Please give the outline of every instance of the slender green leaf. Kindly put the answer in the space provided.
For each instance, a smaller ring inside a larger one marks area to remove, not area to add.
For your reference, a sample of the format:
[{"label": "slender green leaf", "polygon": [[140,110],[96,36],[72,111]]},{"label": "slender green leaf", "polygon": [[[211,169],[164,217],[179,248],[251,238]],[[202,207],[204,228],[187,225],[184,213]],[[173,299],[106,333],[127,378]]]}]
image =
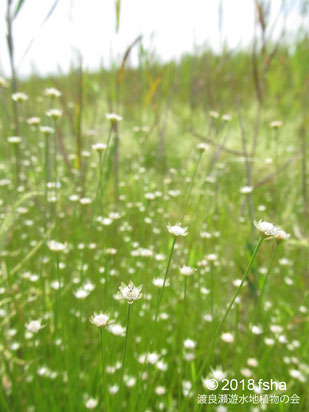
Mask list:
[{"label": "slender green leaf", "polygon": [[17,16],[22,6],[25,2],[25,0],[19,0],[14,13],[13,18],[15,19]]},{"label": "slender green leaf", "polygon": [[121,0],[116,0],[116,31],[117,33],[119,29],[120,19],[120,12],[121,4]]}]

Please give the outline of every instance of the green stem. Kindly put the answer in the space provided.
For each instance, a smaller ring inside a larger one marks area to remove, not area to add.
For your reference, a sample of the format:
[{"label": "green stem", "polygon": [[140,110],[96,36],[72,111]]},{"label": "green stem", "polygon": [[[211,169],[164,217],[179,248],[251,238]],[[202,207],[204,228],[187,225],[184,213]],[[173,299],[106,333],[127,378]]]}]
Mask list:
[{"label": "green stem", "polygon": [[212,321],[214,318],[214,265],[212,261],[211,264],[210,278],[211,282],[211,292],[210,296],[211,304],[211,311]]},{"label": "green stem", "polygon": [[[159,291],[155,316],[151,335],[150,342],[150,349],[151,350],[147,351],[146,358],[144,364],[145,365],[147,365],[147,373],[149,373],[149,369],[148,356],[149,352],[151,353],[153,348],[156,329],[160,306],[164,292],[165,287],[168,274],[173,254],[174,248],[176,243],[176,239],[174,236],[172,246],[170,252],[168,263],[165,271],[164,280],[163,284],[162,291]],[[145,403],[147,404],[149,396],[150,386],[152,385],[149,385],[144,398],[145,399]]]},{"label": "green stem", "polygon": [[188,277],[184,276],[184,314],[186,311],[187,295],[187,278]]},{"label": "green stem", "polygon": [[264,293],[265,291],[265,287],[270,274],[272,270],[275,259],[278,251],[279,244],[277,241],[275,249],[273,253],[269,267],[265,277],[264,280],[260,294],[258,300],[259,298],[259,304],[261,305],[263,298]]},{"label": "green stem", "polygon": [[45,230],[47,230],[48,210],[48,190],[49,170],[49,138],[46,134],[45,136],[45,157],[44,161],[45,165],[44,169],[45,179],[45,191],[44,189],[45,195]]},{"label": "green stem", "polygon": [[208,362],[211,356],[216,343],[217,338],[228,315],[241,289],[246,279],[254,261],[257,253],[264,239],[263,237],[260,237],[259,241],[256,247],[252,256],[249,264],[244,274],[240,284],[233,297],[220,323],[217,329],[213,338],[207,355],[204,361],[200,370],[197,375],[195,383],[202,375],[206,365]]},{"label": "green stem", "polygon": [[151,347],[152,347],[154,335],[155,335],[155,331],[158,317],[160,306],[163,296],[165,288],[167,278],[171,261],[173,254],[174,249],[176,241],[176,239],[174,236],[172,246],[170,252],[168,263],[166,268],[162,290],[160,294],[158,299],[155,317],[154,322],[152,337],[151,342]]},{"label": "green stem", "polygon": [[123,382],[123,378],[125,362],[126,358],[127,344],[128,338],[129,326],[130,318],[131,304],[128,304],[127,318],[126,331],[125,341],[123,353],[123,358],[122,363],[120,380],[119,387],[119,407],[120,405],[121,399],[121,395]]},{"label": "green stem", "polygon": [[190,198],[193,187],[194,182],[197,172],[201,159],[203,152],[200,152],[199,155],[194,172],[193,173],[191,180],[190,185],[183,208],[183,213],[182,218],[183,218],[186,212]]},{"label": "green stem", "polygon": [[103,345],[103,329],[101,328],[99,329],[100,335],[100,346],[101,358],[102,372],[103,390],[104,406],[104,410],[107,411],[107,393],[106,376],[105,363]]},{"label": "green stem", "polygon": [[[267,282],[267,280],[272,270],[273,265],[277,254],[279,244],[277,241],[276,246],[274,252],[273,252],[271,260],[266,274],[264,280],[260,294],[258,297],[255,310],[254,309],[253,315],[250,316],[249,325],[254,325],[261,310],[262,307],[263,297],[265,290],[265,286]],[[249,346],[250,340],[252,336],[252,332],[250,329],[249,332],[247,340],[243,348],[246,351]]]},{"label": "green stem", "polygon": [[19,149],[18,144],[14,144],[15,148],[15,156],[16,174],[16,188],[18,188],[20,183],[20,153]]}]

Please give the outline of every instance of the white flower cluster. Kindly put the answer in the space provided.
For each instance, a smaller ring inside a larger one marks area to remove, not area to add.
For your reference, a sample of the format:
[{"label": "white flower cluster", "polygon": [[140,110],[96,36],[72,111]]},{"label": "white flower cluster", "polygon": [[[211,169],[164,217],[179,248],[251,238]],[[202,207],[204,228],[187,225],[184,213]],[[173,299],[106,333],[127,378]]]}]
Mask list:
[{"label": "white flower cluster", "polygon": [[123,282],[119,288],[118,296],[119,298],[127,300],[128,303],[131,304],[136,300],[141,299],[143,295],[141,292],[143,285],[141,285],[137,287],[136,288],[131,280],[127,286]]},{"label": "white flower cluster", "polygon": [[258,221],[260,222],[254,222],[255,226],[259,232],[262,237],[267,238],[275,238],[279,242],[290,239],[290,235],[283,230],[280,229],[275,226],[271,223],[261,220]]}]

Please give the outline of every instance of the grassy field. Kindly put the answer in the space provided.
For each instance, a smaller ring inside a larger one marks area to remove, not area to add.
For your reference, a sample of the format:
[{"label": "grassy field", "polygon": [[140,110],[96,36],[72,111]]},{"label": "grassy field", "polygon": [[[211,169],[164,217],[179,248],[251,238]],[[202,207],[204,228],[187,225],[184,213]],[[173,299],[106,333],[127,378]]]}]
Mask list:
[{"label": "grassy field", "polygon": [[[258,55],[256,67],[249,52],[213,54],[209,51],[195,56],[186,56],[178,63],[160,64],[141,48],[139,69],[130,69],[124,60],[119,67],[94,73],[74,67],[70,74],[40,79],[37,75],[14,86],[0,78],[0,354],[0,411],[83,411],[89,409],[101,411],[269,411],[308,410],[309,345],[308,340],[308,201],[307,197],[308,131],[308,47],[305,39],[297,43],[292,52],[282,46],[270,63],[268,55]],[[259,221],[273,222],[275,228]]]}]

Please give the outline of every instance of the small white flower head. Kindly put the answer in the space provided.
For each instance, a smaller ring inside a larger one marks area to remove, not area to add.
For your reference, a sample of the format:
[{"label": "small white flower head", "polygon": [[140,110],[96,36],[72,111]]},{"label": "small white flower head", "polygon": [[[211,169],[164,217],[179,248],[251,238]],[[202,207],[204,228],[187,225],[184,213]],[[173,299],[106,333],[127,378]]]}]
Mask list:
[{"label": "small white flower head", "polygon": [[62,112],[61,110],[52,108],[47,111],[46,110],[46,115],[51,118],[55,120],[60,118],[62,116]]},{"label": "small white flower head", "polygon": [[43,326],[39,320],[32,320],[34,321],[30,321],[26,326],[27,331],[28,331],[34,334],[38,332],[40,332],[38,331],[46,326]]},{"label": "small white flower head", "polygon": [[180,223],[175,225],[168,225],[167,228],[170,234],[175,237],[183,236],[187,236],[188,235],[187,228],[188,230],[187,226],[186,228],[181,227]]},{"label": "small white flower head", "polygon": [[66,242],[65,244],[58,242],[54,240],[51,240],[47,242],[47,244],[48,248],[53,252],[57,253],[64,252],[66,250],[67,246]]},{"label": "small white flower head", "polygon": [[218,367],[215,369],[211,368],[210,375],[213,378],[219,381],[221,381],[226,378],[227,374],[222,370],[222,367]]},{"label": "small white flower head", "polygon": [[4,78],[0,76],[0,87],[5,87],[3,88],[8,87],[8,82]]},{"label": "small white flower head", "polygon": [[17,93],[12,94],[12,97],[13,101],[18,102],[23,102],[27,100],[28,100],[28,95],[24,94],[26,93],[19,92],[15,92]]},{"label": "small white flower head", "polygon": [[22,142],[22,138],[18,136],[11,136],[7,138],[7,141],[12,144],[17,145],[18,145]]},{"label": "small white flower head", "polygon": [[84,197],[86,198],[81,198],[80,200],[80,204],[84,206],[87,206],[91,204],[92,200],[89,198],[88,198]]},{"label": "small white flower head", "polygon": [[128,285],[123,284],[122,282],[119,288],[118,296],[119,298],[127,300],[128,303],[131,304],[136,300],[141,299],[143,295],[141,292],[143,285],[141,285],[137,287],[136,288],[131,280],[130,280]]},{"label": "small white flower head", "polygon": [[[159,287],[157,288],[162,288],[164,283],[164,279],[162,278],[154,278],[152,282],[154,286]],[[170,279],[166,279],[165,286],[166,287],[168,287],[170,285],[169,280]]]},{"label": "small white flower head", "polygon": [[111,322],[110,319],[109,315],[106,313],[101,313],[101,312],[98,314],[94,313],[90,318],[90,322],[99,328],[103,328],[105,327]]},{"label": "small white flower head", "polygon": [[110,121],[113,124],[120,122],[123,118],[115,113],[107,113],[106,115],[106,119]]},{"label": "small white flower head", "polygon": [[47,126],[40,126],[40,130],[42,134],[43,133],[46,136],[48,136],[54,133],[55,131],[55,129],[51,127]]},{"label": "small white flower head", "polygon": [[263,333],[263,331],[261,327],[257,325],[253,325],[251,328],[252,333],[256,335],[259,335]]},{"label": "small white flower head", "polygon": [[217,260],[218,258],[219,257],[215,254],[211,253],[212,254],[208,254],[207,257],[206,257],[209,262],[213,262]]},{"label": "small white flower head", "polygon": [[223,114],[222,116],[222,120],[226,122],[232,121],[230,120],[232,119],[231,115],[227,114]]},{"label": "small white flower head", "polygon": [[27,119],[27,121],[28,125],[33,126],[38,126],[41,120],[39,117],[33,116],[35,117],[31,117]]},{"label": "small white flower head", "polygon": [[208,144],[201,142],[203,143],[199,143],[197,146],[197,149],[201,152],[205,152],[209,150],[209,145],[206,145]]},{"label": "small white flower head", "polygon": [[242,368],[240,371],[240,372],[244,377],[249,378],[252,376],[252,371],[248,368]]},{"label": "small white flower head", "polygon": [[222,333],[221,338],[224,342],[228,343],[232,343],[234,341],[234,337],[233,334],[229,333]]},{"label": "small white flower head", "polygon": [[94,409],[96,408],[98,404],[98,400],[93,398],[90,398],[86,401],[85,406],[88,409]]},{"label": "small white flower head", "polygon": [[113,395],[117,393],[119,390],[119,386],[116,384],[112,385],[109,385],[108,387],[109,393]]},{"label": "small white flower head", "polygon": [[185,341],[184,339],[184,348],[187,349],[195,349],[196,345],[196,342],[190,339],[186,339]]},{"label": "small white flower head", "polygon": [[274,129],[276,129],[280,128],[283,124],[283,122],[279,120],[274,120],[276,121],[272,121],[270,124],[270,127]]},{"label": "small white flower head", "polygon": [[78,299],[84,299],[89,296],[89,291],[85,290],[85,288],[81,288],[77,289],[77,290],[73,292],[74,296]]},{"label": "small white flower head", "polygon": [[275,237],[278,243],[280,243],[289,239],[290,238],[290,234],[287,233],[283,230],[279,229],[277,232],[276,236]]},{"label": "small white flower head", "polygon": [[290,369],[289,372],[290,376],[294,379],[296,379],[302,382],[305,382],[306,380],[306,379],[300,371],[296,369]]},{"label": "small white flower head", "polygon": [[155,393],[160,396],[165,394],[166,392],[166,391],[165,387],[161,386],[157,386],[155,389]]},{"label": "small white flower head", "polygon": [[248,366],[249,366],[254,368],[258,366],[258,361],[254,358],[248,358],[247,362]]},{"label": "small white flower head", "polygon": [[239,191],[241,194],[247,194],[252,193],[253,189],[253,187],[251,186],[246,186],[242,187]]},{"label": "small white flower head", "polygon": [[276,236],[278,232],[278,229],[271,223],[261,220],[258,221],[260,222],[254,222],[254,224],[257,229],[262,237],[266,238],[270,238]]},{"label": "small white flower head", "polygon": [[277,334],[281,334],[283,332],[283,328],[279,325],[277,325],[273,324],[275,325],[270,325],[270,329],[272,333]]},{"label": "small white flower head", "polygon": [[184,276],[192,276],[195,272],[197,270],[189,266],[184,266],[180,268],[180,274]]},{"label": "small white flower head", "polygon": [[114,335],[117,336],[125,336],[125,334],[126,328],[123,327],[119,324],[110,324],[108,327],[108,331]]},{"label": "small white flower head", "polygon": [[220,115],[219,114],[217,111],[211,110],[209,113],[210,117],[215,118],[213,119],[218,119]]},{"label": "small white flower head", "polygon": [[52,98],[58,98],[63,94],[60,91],[54,88],[46,88],[44,91],[44,95],[45,95]]},{"label": "small white flower head", "polygon": [[105,150],[107,148],[106,144],[98,142],[99,143],[96,143],[92,145],[92,149],[98,151],[96,152],[101,152]]}]

